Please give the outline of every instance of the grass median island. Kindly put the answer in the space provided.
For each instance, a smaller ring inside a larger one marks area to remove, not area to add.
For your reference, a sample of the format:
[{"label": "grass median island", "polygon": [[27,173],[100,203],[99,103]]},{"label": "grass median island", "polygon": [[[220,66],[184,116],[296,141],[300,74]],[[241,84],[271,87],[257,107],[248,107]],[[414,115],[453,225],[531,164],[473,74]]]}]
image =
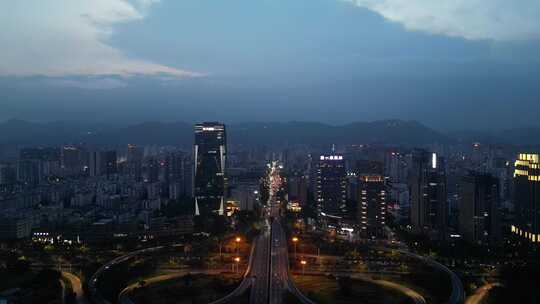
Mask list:
[{"label": "grass median island", "polygon": [[307,296],[318,304],[358,304],[356,303],[371,304],[381,303],[390,304],[404,304],[413,303],[409,298],[397,291],[379,286],[375,284],[360,280],[344,278],[338,279],[334,277],[324,276],[294,276],[294,280],[299,289]]},{"label": "grass median island", "polygon": [[215,275],[199,274],[188,274],[179,278],[171,279],[155,285],[142,286],[134,290],[130,297],[136,304],[199,304],[208,303],[221,298],[225,296],[231,292],[241,283],[242,277],[238,275],[226,274]]},{"label": "grass median island", "polygon": [[425,298],[428,303],[445,303],[449,297],[452,291],[452,284],[449,275],[438,270],[427,266],[422,267],[418,266],[415,273],[401,275],[400,278],[395,280],[396,283],[402,284],[414,289],[421,293]]}]

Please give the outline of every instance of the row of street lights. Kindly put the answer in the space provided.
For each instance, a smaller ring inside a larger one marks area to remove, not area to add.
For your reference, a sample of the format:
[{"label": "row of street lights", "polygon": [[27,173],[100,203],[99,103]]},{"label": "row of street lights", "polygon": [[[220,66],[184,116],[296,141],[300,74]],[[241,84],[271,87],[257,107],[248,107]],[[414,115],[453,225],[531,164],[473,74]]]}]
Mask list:
[{"label": "row of street lights", "polygon": [[[236,273],[238,273],[239,269],[239,264],[241,260],[242,259],[238,256],[235,256],[233,260],[235,263],[232,264],[232,271]],[[238,255],[240,254],[239,250],[240,246],[240,242],[242,241],[241,237],[237,236],[235,239],[236,249],[236,254]],[[235,271],[234,267],[236,263],[236,269]]]},{"label": "row of street lights", "polygon": [[[232,271],[236,273],[239,271],[239,264],[241,260],[242,259],[238,256],[237,256],[233,258],[234,263],[232,265]],[[294,245],[294,253],[295,261],[297,258],[297,243],[299,242],[299,238],[295,236],[295,237],[291,238]],[[236,237],[235,240],[236,247],[236,251],[237,255],[239,255],[239,251],[240,243],[242,240],[240,237]],[[305,267],[307,266],[307,262],[304,258],[299,262],[302,266],[302,274],[305,275]],[[235,266],[236,264],[236,268],[235,270]]]},{"label": "row of street lights", "polygon": [[[294,256],[295,262],[297,259],[297,243],[299,242],[299,238],[295,236],[291,238],[294,246]],[[300,263],[302,266],[302,275],[305,275],[305,268],[307,264],[307,261],[304,259],[303,258],[300,262]]]}]

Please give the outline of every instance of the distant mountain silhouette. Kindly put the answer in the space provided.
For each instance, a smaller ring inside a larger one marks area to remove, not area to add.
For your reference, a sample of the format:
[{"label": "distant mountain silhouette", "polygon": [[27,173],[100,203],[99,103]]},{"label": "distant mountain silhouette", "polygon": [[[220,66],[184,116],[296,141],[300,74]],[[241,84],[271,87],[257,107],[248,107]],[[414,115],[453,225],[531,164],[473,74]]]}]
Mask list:
[{"label": "distant mountain silhouette", "polygon": [[467,143],[478,142],[488,144],[507,144],[519,146],[533,146],[540,145],[540,127],[530,127],[528,128],[518,128],[488,131],[477,131],[467,130],[455,131],[448,134],[459,142]]},{"label": "distant mountain silhouette", "polygon": [[[454,138],[425,126],[416,121],[384,120],[385,121],[358,122],[337,126],[314,122],[261,123],[263,122],[233,124],[227,125],[229,142],[240,144],[322,144],[387,143],[416,145],[432,143],[449,143],[454,142]],[[8,120],[0,124],[0,144],[33,145],[57,145],[69,143],[85,143],[99,145],[124,145],[128,143],[143,144],[174,145],[190,145],[193,141],[193,124],[181,122],[168,123],[162,122],[149,122],[122,127],[108,125],[63,121],[44,123],[35,123],[19,120]]]},{"label": "distant mountain silhouette", "polygon": [[503,130],[497,134],[503,141],[510,144],[521,145],[540,145],[540,127],[531,127],[529,128],[519,128]]},{"label": "distant mountain silhouette", "polygon": [[414,144],[439,143],[447,143],[453,140],[445,135],[414,121],[386,120],[387,121],[359,122],[338,126],[333,126],[321,123],[307,122],[267,123],[248,123],[231,125],[229,134],[232,142],[263,143],[287,143],[292,144],[296,143],[307,144],[326,144],[339,143],[344,144],[377,143]]},{"label": "distant mountain silhouette", "polygon": [[35,123],[13,119],[0,123],[0,144],[35,145],[56,145],[66,143],[76,143],[84,141],[93,133],[97,133],[106,132],[110,127],[98,124],[88,124],[76,122],[63,121],[59,121],[47,123]]}]

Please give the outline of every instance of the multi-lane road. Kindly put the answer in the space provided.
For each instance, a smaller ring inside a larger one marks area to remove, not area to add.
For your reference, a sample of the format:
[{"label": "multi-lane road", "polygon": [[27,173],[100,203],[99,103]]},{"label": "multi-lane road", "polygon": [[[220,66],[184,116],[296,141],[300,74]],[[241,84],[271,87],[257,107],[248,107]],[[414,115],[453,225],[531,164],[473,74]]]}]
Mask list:
[{"label": "multi-lane road", "polygon": [[[281,186],[281,178],[279,174],[279,169],[276,163],[273,163],[269,171],[268,179],[269,183],[269,189],[268,212],[265,220],[266,224],[263,233],[255,239],[255,243],[247,272],[241,286],[251,286],[249,301],[252,304],[277,304],[282,303],[285,292],[290,288],[291,282],[289,274],[287,243],[286,237],[279,222],[280,212],[280,202],[278,196],[279,190]],[[233,303],[235,298],[240,295],[243,288],[239,288],[222,300],[212,303],[216,304]]]},{"label": "multi-lane road", "polygon": [[250,277],[253,283],[250,294],[250,303],[255,304],[267,304],[269,300],[268,288],[269,284],[269,274],[270,268],[268,258],[270,251],[269,241],[270,237],[270,233],[267,229],[262,235],[257,238],[254,251],[253,262],[251,270]]},{"label": "multi-lane road", "polygon": [[256,246],[264,249],[259,251],[262,254],[255,259],[257,265],[253,268],[259,270],[256,275],[250,298],[250,303],[255,304],[277,304],[282,302],[283,296],[287,286],[288,276],[287,242],[283,232],[279,223],[280,205],[279,199],[277,195],[281,186],[281,180],[277,164],[273,163],[270,169],[268,178],[269,184],[269,199],[267,205],[269,209],[269,218],[266,219],[268,229],[260,238]]},{"label": "multi-lane road", "polygon": [[306,304],[313,304],[313,302],[306,297],[296,288],[289,271],[288,243],[286,235],[280,223],[280,217],[282,208],[279,194],[282,181],[277,163],[273,163],[269,174],[270,184],[270,192],[268,205],[270,209],[270,215],[273,220],[271,224],[271,248],[270,265],[269,304],[281,304],[287,291],[296,296],[301,303]]},{"label": "multi-lane road", "polygon": [[270,290],[269,289],[270,297],[269,304],[280,304],[284,296],[284,292],[288,289],[289,269],[289,263],[287,253],[287,241],[284,233],[278,220],[274,220],[272,224],[272,235],[271,258],[271,267]]},{"label": "multi-lane road", "polygon": [[281,203],[279,195],[282,180],[279,173],[279,167],[277,163],[273,163],[270,168],[268,177],[269,187],[269,199],[267,203],[266,222],[265,228],[262,234],[255,239],[248,268],[244,276],[244,280],[236,290],[223,299],[214,302],[211,304],[224,304],[233,303],[239,297],[250,287],[249,304],[278,304],[282,303],[286,292],[289,291],[299,299],[302,304],[314,304],[309,299],[300,293],[294,284],[289,273],[289,263],[288,256],[287,239],[280,223],[280,217]]}]

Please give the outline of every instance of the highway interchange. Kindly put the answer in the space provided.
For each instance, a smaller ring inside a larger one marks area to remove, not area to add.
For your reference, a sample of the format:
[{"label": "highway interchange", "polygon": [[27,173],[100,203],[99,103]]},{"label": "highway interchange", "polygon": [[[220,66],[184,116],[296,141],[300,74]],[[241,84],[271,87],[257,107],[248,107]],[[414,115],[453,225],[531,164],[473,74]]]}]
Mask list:
[{"label": "highway interchange", "polygon": [[[255,238],[247,269],[242,282],[234,291],[225,297],[212,303],[217,304],[236,303],[239,297],[249,290],[249,304],[278,304],[282,303],[288,291],[304,304],[315,304],[301,293],[293,282],[289,269],[289,261],[286,235],[280,223],[281,211],[281,203],[278,190],[282,187],[278,163],[274,162],[270,167],[268,176],[269,188],[269,198],[265,215],[265,226],[262,233]],[[89,287],[90,292],[95,302],[102,304],[109,303],[100,296],[95,284],[101,274],[115,264],[121,263],[137,255],[161,250],[164,247],[156,247],[137,251],[113,260],[101,267],[90,280]],[[444,266],[428,258],[407,252],[401,252],[407,255],[419,259],[448,273],[452,280],[452,293],[448,303],[453,304],[463,303],[463,287],[456,275]],[[422,304],[422,299],[418,298],[414,302]]]}]

